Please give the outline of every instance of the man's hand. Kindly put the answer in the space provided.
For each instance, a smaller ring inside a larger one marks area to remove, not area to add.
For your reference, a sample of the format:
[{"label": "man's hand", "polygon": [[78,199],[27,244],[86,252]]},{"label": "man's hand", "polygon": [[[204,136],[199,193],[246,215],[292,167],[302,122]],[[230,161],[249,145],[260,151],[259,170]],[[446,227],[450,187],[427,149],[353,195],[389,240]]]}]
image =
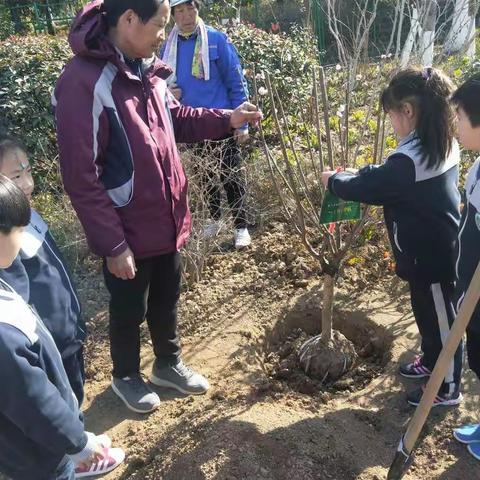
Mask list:
[{"label": "man's hand", "polygon": [[242,129],[236,129],[234,133],[234,138],[239,145],[245,144],[249,139],[249,134],[248,130]]},{"label": "man's hand", "polygon": [[182,91],[175,82],[168,87],[170,91],[175,98],[176,100],[180,101],[180,100],[182,96]]},{"label": "man's hand", "polygon": [[123,253],[116,257],[107,257],[106,260],[108,269],[111,274],[123,280],[130,280],[135,278],[136,272],[136,268],[134,256],[132,251],[128,247]]},{"label": "man's hand", "polygon": [[230,124],[233,129],[239,129],[244,125],[248,123],[254,125],[258,124],[262,119],[263,115],[256,106],[248,102],[244,102],[233,111],[230,118]]}]

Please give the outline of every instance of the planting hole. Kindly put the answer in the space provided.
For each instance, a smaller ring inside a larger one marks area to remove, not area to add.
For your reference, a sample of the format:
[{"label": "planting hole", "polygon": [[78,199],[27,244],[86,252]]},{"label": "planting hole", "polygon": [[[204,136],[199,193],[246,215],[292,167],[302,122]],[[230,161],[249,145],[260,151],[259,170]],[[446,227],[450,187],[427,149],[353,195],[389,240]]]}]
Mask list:
[{"label": "planting hole", "polygon": [[391,356],[392,337],[381,325],[377,325],[374,321],[362,312],[334,311],[334,337],[346,338],[355,347],[356,357],[352,365],[338,380],[332,381],[327,374],[322,380],[306,373],[302,367],[299,356],[299,351],[306,341],[318,335],[321,322],[320,298],[311,295],[302,299],[266,334],[265,347],[265,367],[272,381],[279,381],[285,384],[290,388],[301,393],[312,395],[341,392],[350,393],[363,389],[375,378],[380,375]]}]

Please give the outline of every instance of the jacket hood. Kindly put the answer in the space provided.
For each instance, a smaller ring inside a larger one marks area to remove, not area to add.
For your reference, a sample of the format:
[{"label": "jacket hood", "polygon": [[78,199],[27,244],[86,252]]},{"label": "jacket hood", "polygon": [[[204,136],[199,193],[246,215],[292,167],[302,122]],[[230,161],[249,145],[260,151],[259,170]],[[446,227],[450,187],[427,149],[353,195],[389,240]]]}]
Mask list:
[{"label": "jacket hood", "polygon": [[[103,0],[94,0],[86,5],[77,15],[72,25],[69,36],[69,43],[74,54],[81,56],[107,60],[117,65],[119,64],[119,56],[115,48],[107,37],[107,25],[103,11]],[[152,71],[158,76],[163,79],[167,79],[173,72],[166,64],[156,57],[152,63],[153,66]]]},{"label": "jacket hood", "polygon": [[72,25],[69,36],[69,42],[72,50],[75,55],[86,56],[106,59],[115,54],[115,49],[105,36],[107,32],[107,25],[102,13],[103,0],[94,0],[86,5],[77,15]]}]

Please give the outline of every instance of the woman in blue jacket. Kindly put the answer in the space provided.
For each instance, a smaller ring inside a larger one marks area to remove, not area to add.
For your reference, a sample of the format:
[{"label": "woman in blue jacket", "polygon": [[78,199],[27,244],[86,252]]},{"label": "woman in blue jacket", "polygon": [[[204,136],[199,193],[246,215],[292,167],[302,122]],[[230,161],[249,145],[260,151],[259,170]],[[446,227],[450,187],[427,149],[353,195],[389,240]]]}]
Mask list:
[{"label": "woman in blue jacket", "polygon": [[[175,25],[161,53],[162,60],[174,70],[168,81],[171,92],[182,104],[193,107],[228,109],[234,109],[248,100],[248,91],[242,68],[236,49],[225,34],[206,25],[199,16],[199,0],[171,0],[171,7]],[[235,131],[234,135],[223,139],[221,151],[220,177],[226,192],[228,201],[233,214],[235,227],[235,245],[236,249],[248,246],[252,242],[247,227],[245,207],[245,185],[240,169],[242,159],[238,145],[248,140],[248,126]],[[221,189],[217,182],[214,166],[205,165],[206,171],[203,180],[207,192],[210,212],[213,221],[206,227],[205,236],[210,237],[217,235],[221,226]],[[194,149],[196,156],[205,158],[208,150],[203,142]]]}]

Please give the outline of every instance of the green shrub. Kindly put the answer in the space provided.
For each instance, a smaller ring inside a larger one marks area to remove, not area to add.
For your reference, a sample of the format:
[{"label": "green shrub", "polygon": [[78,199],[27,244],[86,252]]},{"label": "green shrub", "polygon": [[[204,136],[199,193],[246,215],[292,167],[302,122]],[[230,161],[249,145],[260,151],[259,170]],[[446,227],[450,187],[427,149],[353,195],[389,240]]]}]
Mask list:
[{"label": "green shrub", "polygon": [[51,105],[51,92],[64,65],[71,55],[70,50],[64,37],[52,37],[47,35],[12,37],[0,44],[0,116],[3,129],[23,139],[26,144],[34,166],[37,184],[40,191],[52,190],[57,192],[60,188],[56,158],[57,154],[54,121]]},{"label": "green shrub", "polygon": [[89,257],[89,251],[84,232],[66,193],[59,193],[43,192],[39,191],[33,198],[33,205],[35,209],[39,211],[48,224],[50,231],[72,271],[77,271],[79,267],[83,264],[84,260]]},{"label": "green shrub", "polygon": [[88,1],[86,0],[50,0],[48,3],[43,0],[11,0],[6,2],[0,3],[0,39],[2,40],[7,38],[14,34],[24,34],[36,32],[45,32],[49,30],[53,33],[67,28],[78,10]]},{"label": "green shrub", "polygon": [[[85,247],[80,229],[64,196],[59,174],[54,123],[51,106],[51,92],[63,67],[72,55],[65,36],[38,35],[34,36],[14,36],[0,44],[0,125],[11,133],[19,136],[26,142],[34,168],[38,195],[37,204],[72,263],[83,256]],[[271,35],[251,25],[241,25],[227,31],[240,54],[252,94],[253,95],[253,77],[257,75],[258,87],[266,88],[261,73],[268,72],[272,75],[288,115],[298,126],[298,132],[303,131],[303,121],[299,113],[301,107],[311,104],[311,69],[318,61],[312,39],[306,31],[299,27],[290,34]],[[386,82],[389,67],[385,63],[381,68],[381,81],[377,65],[365,65],[360,67],[361,81],[352,99],[352,125],[360,127],[365,121],[365,107],[369,92],[379,81]],[[335,113],[345,101],[345,72],[332,68],[327,70],[329,82],[328,93],[331,103],[331,119],[335,121]],[[480,69],[480,64],[472,64],[460,57],[452,57],[442,66],[459,84],[467,77]],[[268,95],[258,97],[259,104],[268,117],[264,123],[267,133],[272,132]],[[359,150],[361,160],[366,164],[371,160],[373,146],[367,145]],[[311,144],[318,145],[317,130],[313,129],[309,134]],[[349,139],[352,145],[356,143],[358,135],[354,135]],[[374,123],[367,136],[371,139],[375,128]],[[306,134],[298,135],[300,145]],[[276,142],[275,137],[269,137],[269,141]],[[80,245],[82,250],[78,250],[76,245]]]},{"label": "green shrub", "polygon": [[[239,53],[249,86],[250,94],[254,95],[253,78],[256,74],[258,87],[265,87],[265,81],[261,74],[267,72],[273,77],[280,96],[285,102],[290,114],[298,113],[299,105],[288,101],[293,98],[309,96],[311,82],[305,78],[311,76],[312,66],[318,63],[313,40],[308,31],[300,27],[293,28],[291,35],[282,34],[270,34],[252,25],[241,24],[227,30],[228,34]],[[268,114],[270,110],[268,98],[265,96],[258,98],[264,112]]]},{"label": "green shrub", "polygon": [[2,130],[19,137],[25,142],[32,163],[36,186],[35,190],[34,205],[45,218],[59,246],[73,270],[84,260],[88,252],[83,232],[67,197],[62,189],[59,170],[54,120],[51,105],[51,92],[64,65],[71,55],[70,50],[65,37],[54,37],[46,35],[20,36],[11,37],[0,45],[0,119]]},{"label": "green shrub", "polygon": [[[35,166],[37,180],[40,190],[58,189],[59,182],[56,164],[57,152],[54,124],[51,106],[51,92],[63,67],[72,55],[65,36],[36,35],[38,36],[13,36],[0,44],[0,126],[12,133],[23,138],[26,143]],[[295,39],[284,34],[272,35],[251,25],[241,25],[228,32],[242,59],[251,92],[253,95],[253,76],[255,71],[258,75],[258,87],[265,87],[264,81],[260,77],[260,72],[269,72],[276,80],[277,87],[282,98],[290,99],[298,95],[308,97],[309,82],[305,80],[305,75],[310,75],[311,67],[316,61],[313,45],[306,31],[298,28],[294,33]],[[262,97],[260,101],[265,112],[268,113],[269,109],[267,97]],[[293,115],[297,110],[297,105],[290,103],[289,110]]]}]

